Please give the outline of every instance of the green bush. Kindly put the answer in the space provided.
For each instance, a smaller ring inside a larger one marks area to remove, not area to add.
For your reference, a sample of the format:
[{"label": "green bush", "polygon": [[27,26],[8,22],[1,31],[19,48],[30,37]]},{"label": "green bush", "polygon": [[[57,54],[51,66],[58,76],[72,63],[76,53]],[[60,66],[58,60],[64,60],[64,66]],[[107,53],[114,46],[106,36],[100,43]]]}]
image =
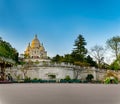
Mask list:
[{"label": "green bush", "polygon": [[49,83],[55,83],[57,81],[55,80],[48,80]]},{"label": "green bush", "polygon": [[66,81],[67,79],[67,81],[71,80],[70,76],[68,74],[65,78]]},{"label": "green bush", "polygon": [[39,83],[39,79],[35,78],[30,81],[33,83]]},{"label": "green bush", "polygon": [[61,78],[60,83],[68,83],[68,80],[62,79]]},{"label": "green bush", "polygon": [[26,77],[24,80],[25,83],[30,83],[31,82],[31,78],[30,77]]},{"label": "green bush", "polygon": [[62,79],[61,78],[60,83],[81,83],[81,80],[77,79],[68,79],[70,80],[66,79],[68,80],[64,79]]},{"label": "green bush", "polygon": [[118,84],[118,79],[109,77],[107,77],[104,81],[105,84]]},{"label": "green bush", "polygon": [[81,83],[81,80],[77,79],[73,79],[72,82],[73,83]]}]

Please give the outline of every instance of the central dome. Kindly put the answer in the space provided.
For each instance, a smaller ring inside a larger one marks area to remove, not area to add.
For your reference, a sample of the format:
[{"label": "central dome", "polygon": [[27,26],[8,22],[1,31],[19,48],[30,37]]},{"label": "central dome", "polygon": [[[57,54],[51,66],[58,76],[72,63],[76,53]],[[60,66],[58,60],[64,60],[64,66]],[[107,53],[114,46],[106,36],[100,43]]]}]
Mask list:
[{"label": "central dome", "polygon": [[37,35],[34,36],[36,37],[32,40],[31,47],[32,48],[39,48],[40,47],[40,43],[37,37]]}]

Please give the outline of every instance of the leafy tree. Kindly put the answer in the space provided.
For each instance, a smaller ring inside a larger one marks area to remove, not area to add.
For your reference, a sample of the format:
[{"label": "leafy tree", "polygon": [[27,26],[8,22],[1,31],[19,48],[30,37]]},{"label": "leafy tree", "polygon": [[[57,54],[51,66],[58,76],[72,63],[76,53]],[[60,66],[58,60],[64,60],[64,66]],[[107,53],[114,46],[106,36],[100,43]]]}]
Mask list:
[{"label": "leafy tree", "polygon": [[87,49],[85,47],[87,44],[83,36],[80,34],[75,41],[74,45],[75,47],[72,52],[72,57],[73,57],[75,61],[83,61],[85,56],[87,53]]},{"label": "leafy tree", "polygon": [[57,54],[56,56],[52,58],[53,63],[54,62],[58,62],[58,63],[63,61],[63,56],[61,56]]},{"label": "leafy tree", "polygon": [[117,60],[120,53],[120,36],[115,36],[113,37],[112,38],[107,40],[106,43],[109,48],[112,49],[115,54]]},{"label": "leafy tree", "polygon": [[88,55],[85,60],[87,61],[85,62],[89,64],[90,65],[88,66],[97,67],[97,64],[90,55]]},{"label": "leafy tree", "polygon": [[70,76],[68,74],[66,77],[65,75],[65,80],[69,81],[70,80],[71,80]]},{"label": "leafy tree", "polygon": [[18,53],[16,49],[12,47],[10,43],[7,42],[2,40],[1,38],[0,41],[0,56],[5,58],[14,60],[16,63],[18,60]]},{"label": "leafy tree", "polygon": [[18,53],[15,48],[12,47],[11,44],[3,40],[2,39],[0,36],[0,60],[3,62],[0,63],[1,69],[1,74],[0,72],[1,80],[4,80],[5,72],[5,67],[10,66],[12,65],[10,64],[15,64],[15,62],[18,62]]},{"label": "leafy tree", "polygon": [[110,66],[111,71],[112,70],[117,70],[115,71],[120,70],[120,63],[118,59],[116,59]]},{"label": "leafy tree", "polygon": [[74,60],[73,59],[71,55],[72,54],[65,54],[63,58],[63,61],[66,63],[73,63]]}]

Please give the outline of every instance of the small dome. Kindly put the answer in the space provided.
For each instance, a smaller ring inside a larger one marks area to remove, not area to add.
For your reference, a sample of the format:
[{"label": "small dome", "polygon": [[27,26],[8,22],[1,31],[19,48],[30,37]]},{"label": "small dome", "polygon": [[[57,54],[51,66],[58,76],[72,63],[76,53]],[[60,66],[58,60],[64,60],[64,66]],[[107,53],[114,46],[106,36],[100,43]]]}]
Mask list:
[{"label": "small dome", "polygon": [[39,48],[40,47],[40,43],[37,37],[37,35],[34,36],[36,37],[32,40],[31,47],[32,48]]},{"label": "small dome", "polygon": [[42,46],[38,49],[40,49],[40,51],[44,51],[44,47]]},{"label": "small dome", "polygon": [[30,44],[31,43],[29,43],[26,49],[26,51],[29,51],[31,49]]}]

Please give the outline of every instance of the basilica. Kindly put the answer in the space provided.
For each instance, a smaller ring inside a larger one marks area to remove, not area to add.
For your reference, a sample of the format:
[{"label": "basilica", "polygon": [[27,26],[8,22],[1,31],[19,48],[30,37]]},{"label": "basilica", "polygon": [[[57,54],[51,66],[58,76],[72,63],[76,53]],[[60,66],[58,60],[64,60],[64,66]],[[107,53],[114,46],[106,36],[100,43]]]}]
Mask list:
[{"label": "basilica", "polygon": [[29,43],[24,53],[25,57],[25,58],[34,59],[39,59],[37,60],[43,59],[47,59],[47,52],[46,52],[44,47],[43,44],[41,44],[37,37],[37,35],[35,35],[35,36],[31,43]]},{"label": "basilica", "polygon": [[[14,66],[11,71],[11,68],[6,69],[6,76],[10,72],[14,80],[18,80],[25,79],[27,77],[32,79],[36,78],[38,79],[49,80],[53,79],[58,80],[66,78],[66,76],[68,76],[72,79],[74,79],[76,75],[75,67],[76,68],[78,67],[72,64],[66,63],[59,63],[53,62],[48,58],[47,53],[47,52],[44,47],[42,43],[41,44],[36,34],[31,42],[32,43],[29,43],[24,52],[23,57],[21,57],[22,60],[26,62],[26,63],[27,64],[23,65]],[[90,69],[82,70],[79,76],[78,75],[78,79],[85,80],[87,75],[89,74],[93,74],[94,78],[94,80],[101,79],[103,78],[104,74],[104,72],[97,72],[96,69],[92,68],[88,68]],[[54,79],[53,77],[54,75]]]}]

